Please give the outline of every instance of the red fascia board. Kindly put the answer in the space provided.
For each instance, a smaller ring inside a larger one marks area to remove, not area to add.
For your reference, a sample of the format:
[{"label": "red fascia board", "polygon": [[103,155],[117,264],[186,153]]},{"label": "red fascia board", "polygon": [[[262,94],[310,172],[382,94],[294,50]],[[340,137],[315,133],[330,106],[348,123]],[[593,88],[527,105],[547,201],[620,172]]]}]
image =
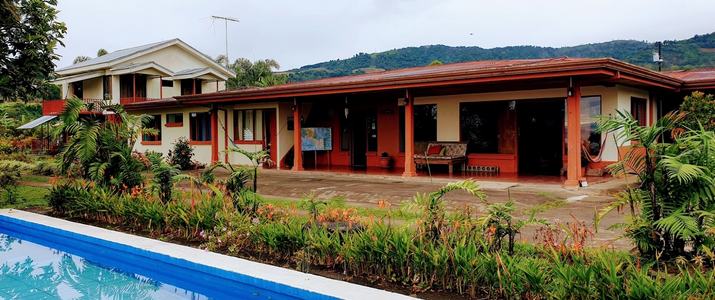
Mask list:
[{"label": "red fascia board", "polygon": [[416,79],[402,80],[395,82],[379,82],[371,84],[362,84],[358,86],[337,86],[315,87],[308,87],[291,90],[253,91],[240,95],[226,93],[225,95],[206,95],[206,97],[191,97],[186,99],[177,97],[180,102],[186,104],[198,104],[272,99],[311,96],[348,93],[391,90],[400,89],[429,87],[475,83],[490,83],[502,81],[537,79],[574,76],[596,75],[613,76],[615,72],[606,70],[598,70],[575,70],[546,73],[509,75],[469,78],[456,78],[444,79],[437,81],[426,82],[422,79]]}]

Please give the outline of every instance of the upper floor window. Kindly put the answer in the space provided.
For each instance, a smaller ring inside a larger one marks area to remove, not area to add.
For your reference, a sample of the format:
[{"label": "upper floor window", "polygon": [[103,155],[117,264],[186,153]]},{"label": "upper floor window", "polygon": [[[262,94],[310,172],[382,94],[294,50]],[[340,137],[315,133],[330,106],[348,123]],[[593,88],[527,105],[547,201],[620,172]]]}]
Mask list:
[{"label": "upper floor window", "polygon": [[83,99],[83,81],[79,81],[77,82],[73,82],[71,83],[72,93],[74,96],[80,99]]},{"label": "upper floor window", "polygon": [[144,124],[144,128],[153,129],[154,133],[146,133],[142,135],[142,141],[149,142],[157,142],[161,141],[161,115],[151,115],[152,118]]},{"label": "upper floor window", "polygon": [[200,94],[202,93],[201,89],[202,81],[201,79],[182,79],[180,83],[181,85],[181,95],[187,95]]},{"label": "upper floor window", "polygon": [[211,133],[210,112],[194,112],[190,114],[190,141],[211,141]]}]

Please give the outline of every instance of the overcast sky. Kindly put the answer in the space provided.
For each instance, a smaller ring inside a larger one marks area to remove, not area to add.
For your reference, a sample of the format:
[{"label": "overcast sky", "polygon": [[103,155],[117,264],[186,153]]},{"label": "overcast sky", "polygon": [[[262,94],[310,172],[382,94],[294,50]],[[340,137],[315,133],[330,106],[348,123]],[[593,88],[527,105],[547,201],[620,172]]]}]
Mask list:
[{"label": "overcast sky", "polygon": [[566,46],[617,39],[649,40],[680,39],[715,31],[715,0],[685,0],[677,1],[655,0],[541,0],[537,1],[415,0],[325,0],[245,1],[133,0],[109,1],[59,0],[59,18],[67,24],[68,32],[64,40],[66,46],[57,50],[63,57],[57,65],[66,67],[78,55],[95,56],[97,49],[104,48],[110,51],[178,37],[211,57],[224,53],[224,23],[212,20],[211,15],[227,16],[240,19],[240,23],[229,25],[229,58],[246,57],[251,59],[274,58],[280,63],[283,70],[332,59],[348,58],[359,52],[369,53],[410,46],[434,44],[492,47],[516,45]]}]

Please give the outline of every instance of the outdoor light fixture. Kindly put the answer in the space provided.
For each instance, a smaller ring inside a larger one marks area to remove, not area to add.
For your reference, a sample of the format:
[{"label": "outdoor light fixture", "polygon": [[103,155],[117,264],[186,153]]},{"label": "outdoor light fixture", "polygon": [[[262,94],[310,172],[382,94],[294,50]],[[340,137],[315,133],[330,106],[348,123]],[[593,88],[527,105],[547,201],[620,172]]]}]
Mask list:
[{"label": "outdoor light fixture", "polygon": [[512,111],[515,110],[516,102],[515,100],[511,100],[513,101],[509,101],[508,109]]},{"label": "outdoor light fixture", "polygon": [[348,101],[347,96],[345,97],[345,101],[344,114],[346,119],[347,119],[349,114]]},{"label": "outdoor light fixture", "polygon": [[574,92],[573,87],[573,82],[572,77],[569,77],[569,85],[567,89],[567,96],[569,97],[573,96]]},{"label": "outdoor light fixture", "polygon": [[293,105],[292,103],[291,109],[292,111],[296,111],[297,107],[297,101],[294,97],[293,101],[294,99]]}]

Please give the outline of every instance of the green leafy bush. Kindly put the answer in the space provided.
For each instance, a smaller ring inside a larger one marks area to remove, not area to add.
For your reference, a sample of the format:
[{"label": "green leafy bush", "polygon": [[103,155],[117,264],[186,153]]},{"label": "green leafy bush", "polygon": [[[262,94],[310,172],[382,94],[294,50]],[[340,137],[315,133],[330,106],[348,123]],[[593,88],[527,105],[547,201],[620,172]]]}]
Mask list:
[{"label": "green leafy bush", "polygon": [[33,168],[32,173],[36,175],[49,176],[55,176],[59,174],[59,168],[56,162],[54,161],[44,160],[40,160],[35,163]]},{"label": "green leafy bush", "polygon": [[189,142],[185,137],[180,137],[173,145],[173,149],[169,151],[167,156],[170,164],[174,165],[178,165],[181,170],[187,170],[194,169],[195,166],[192,160],[194,155],[193,150]]}]

